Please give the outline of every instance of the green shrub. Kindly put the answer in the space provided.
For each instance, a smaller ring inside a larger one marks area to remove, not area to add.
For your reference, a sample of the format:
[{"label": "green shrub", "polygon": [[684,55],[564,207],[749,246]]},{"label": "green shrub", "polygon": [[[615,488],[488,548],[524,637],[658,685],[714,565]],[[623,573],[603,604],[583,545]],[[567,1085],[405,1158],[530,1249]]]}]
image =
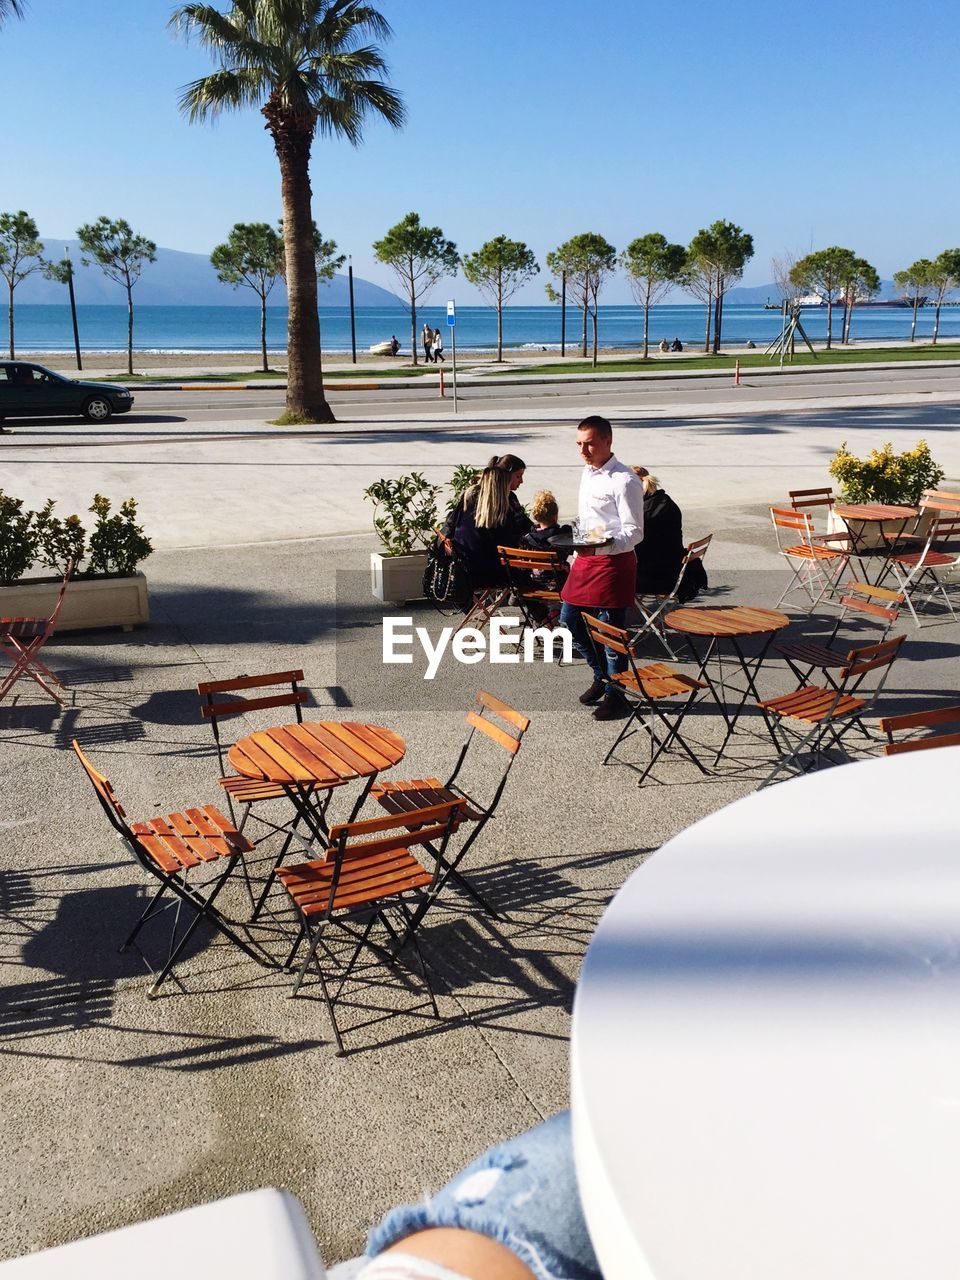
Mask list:
[{"label": "green shrub", "polygon": [[0,584],[8,585],[23,576],[35,559],[37,547],[37,536],[35,526],[35,512],[23,510],[23,500],[10,497],[0,490]]},{"label": "green shrub", "polygon": [[138,563],[147,557],[153,550],[152,544],[136,521],[137,503],[131,498],[122,503],[118,514],[110,516],[111,503],[105,496],[97,494],[90,508],[97,518],[89,540],[90,572],[126,576],[133,573]]},{"label": "green shrub", "polygon": [[86,552],[86,531],[78,515],[72,514],[62,521],[52,513],[56,502],[51,499],[35,514],[34,523],[38,553],[35,557],[39,562],[61,574],[65,574],[69,561],[73,562],[75,574],[79,569]]},{"label": "green shrub", "polygon": [[451,496],[448,506],[448,510],[455,508],[460,502],[467,489],[478,483],[481,475],[481,469],[464,464],[458,464],[455,468],[450,482]]},{"label": "green shrub", "polygon": [[885,504],[917,506],[924,490],[935,487],[944,477],[945,471],[933,461],[926,441],[922,439],[911,449],[897,455],[889,442],[872,452],[863,460],[849,452],[844,441],[829,466],[828,471],[841,485],[841,499],[853,503],[873,502]]},{"label": "green shrub", "polygon": [[364,491],[364,497],[374,502],[373,524],[387,555],[394,556],[411,554],[416,548],[431,545],[438,520],[437,499],[442,487],[428,482],[421,473],[415,472],[392,479],[380,479]]}]

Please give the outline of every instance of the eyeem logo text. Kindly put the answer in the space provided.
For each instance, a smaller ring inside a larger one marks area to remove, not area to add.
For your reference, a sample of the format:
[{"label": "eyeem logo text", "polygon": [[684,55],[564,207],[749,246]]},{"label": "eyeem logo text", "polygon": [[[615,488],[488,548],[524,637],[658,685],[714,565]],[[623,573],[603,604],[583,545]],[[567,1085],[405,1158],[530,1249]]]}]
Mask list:
[{"label": "eyeem logo text", "polygon": [[[489,621],[489,634],[470,627],[459,630],[445,626],[434,641],[425,627],[413,627],[413,617],[383,617],[382,658],[385,665],[409,665],[414,663],[414,642],[418,642],[426,661],[424,680],[433,680],[448,649],[456,661],[470,666],[486,660],[492,664],[513,664],[554,661],[554,645],[559,640],[561,661],[572,661],[572,635],[566,627],[523,629],[522,619],[496,616]],[[542,649],[537,653],[538,641]]]}]

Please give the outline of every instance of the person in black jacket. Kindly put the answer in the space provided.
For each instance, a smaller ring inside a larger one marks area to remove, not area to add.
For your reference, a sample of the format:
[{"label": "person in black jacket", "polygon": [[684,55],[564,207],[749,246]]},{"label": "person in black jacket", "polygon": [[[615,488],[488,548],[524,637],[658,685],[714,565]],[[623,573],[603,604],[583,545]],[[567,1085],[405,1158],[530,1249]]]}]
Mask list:
[{"label": "person in black jacket", "polygon": [[[658,480],[643,467],[633,467],[634,471],[641,480],[644,490],[644,534],[642,542],[636,547],[637,563],[637,594],[668,594],[676,584],[686,550],[683,537],[682,514],[679,507],[660,486]],[[689,565],[678,595],[681,602],[692,599],[707,585],[706,573],[700,560],[695,560]]]},{"label": "person in black jacket", "polygon": [[525,463],[513,455],[492,458],[481,475],[479,483],[467,490],[462,501],[450,514],[444,526],[443,534],[464,565],[473,590],[506,585],[506,576],[497,551],[498,546],[519,546],[532,524],[516,496],[516,489],[522,484]]}]

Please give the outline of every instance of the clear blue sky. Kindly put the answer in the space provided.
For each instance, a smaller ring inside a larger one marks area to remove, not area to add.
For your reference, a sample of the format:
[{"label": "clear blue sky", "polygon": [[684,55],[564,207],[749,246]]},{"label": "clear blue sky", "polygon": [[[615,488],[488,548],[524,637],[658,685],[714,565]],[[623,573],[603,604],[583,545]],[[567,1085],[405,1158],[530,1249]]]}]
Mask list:
[{"label": "clear blue sky", "polygon": [[[939,0],[808,0],[804,5],[649,0],[481,0],[381,0],[396,34],[386,47],[393,85],[405,95],[410,121],[401,133],[371,122],[363,147],[317,140],[312,167],[315,220],[352,255],[356,273],[392,288],[390,273],[374,261],[370,243],[412,208],[468,251],[500,232],[528,242],[539,256],[576,231],[598,230],[620,249],[635,235],[655,229],[682,243],[719,216],[736,221],[754,235],[756,253],[743,282],[768,282],[771,254],[840,243],[871,260],[884,277],[918,258],[960,244],[960,180],[955,132],[960,25],[954,6]],[[4,138],[0,210],[26,208],[49,238],[72,236],[80,223],[104,214],[124,217],[163,247],[208,253],[236,221],[272,220],[279,215],[279,176],[272,147],[256,110],[225,117],[213,126],[190,126],[177,114],[177,89],[212,68],[203,49],[175,38],[167,28],[168,0],[30,0],[25,22],[10,20],[0,33],[0,129]],[[439,285],[431,301],[476,299],[462,280]],[[543,302],[543,275],[515,301]],[[621,281],[610,285],[605,302],[629,299]]]}]

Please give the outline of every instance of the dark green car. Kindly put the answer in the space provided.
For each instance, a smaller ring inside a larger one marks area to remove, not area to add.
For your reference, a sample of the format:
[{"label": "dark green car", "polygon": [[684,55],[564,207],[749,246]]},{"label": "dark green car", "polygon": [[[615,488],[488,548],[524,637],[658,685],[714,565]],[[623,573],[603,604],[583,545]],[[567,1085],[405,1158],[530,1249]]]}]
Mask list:
[{"label": "dark green car", "polygon": [[79,381],[65,377],[36,364],[20,361],[0,361],[0,419],[27,416],[83,415],[89,422],[104,423],[115,413],[129,412],[135,397],[123,386]]}]

